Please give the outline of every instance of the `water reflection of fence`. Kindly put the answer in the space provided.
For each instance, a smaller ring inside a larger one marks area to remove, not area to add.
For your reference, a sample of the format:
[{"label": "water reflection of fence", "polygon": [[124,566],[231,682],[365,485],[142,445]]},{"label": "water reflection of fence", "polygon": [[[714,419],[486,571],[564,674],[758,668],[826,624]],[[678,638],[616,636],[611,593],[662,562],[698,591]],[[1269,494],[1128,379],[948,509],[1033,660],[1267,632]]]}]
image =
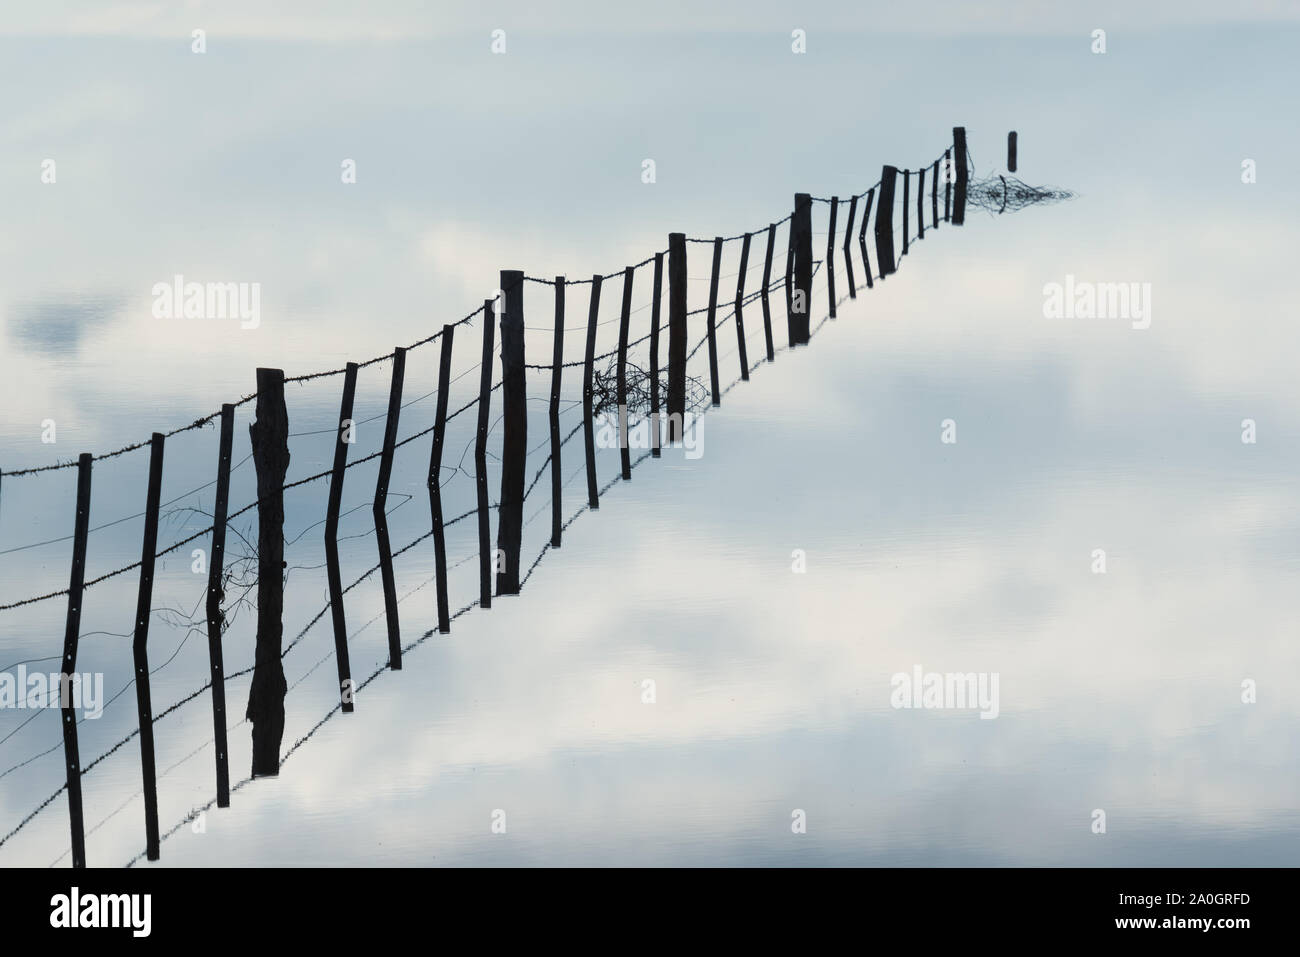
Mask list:
[{"label": "water reflection of fence", "polygon": [[[548,550],[563,544],[561,449],[574,434],[560,438],[559,401],[563,368],[582,365],[584,446],[589,509],[599,508],[593,423],[598,410],[596,360],[614,359],[621,481],[631,479],[627,375],[628,348],[649,340],[648,401],[652,457],[659,457],[662,425],[670,445],[682,441],[687,402],[687,362],[701,346],[708,346],[710,404],[720,406],[717,330],[722,245],[741,240],[741,264],[730,318],[736,323],[741,381],[750,378],[742,307],[760,301],[767,362],[775,357],[770,297],[777,228],[789,221],[784,282],[788,347],[808,344],[813,274],[822,263],[826,269],[830,319],[836,316],[835,247],[840,199],[798,193],[791,214],[761,230],[709,240],[671,233],[667,250],[613,273],[575,282],[501,271],[499,297],[409,347],[340,369],[286,378],[281,369],[257,369],[257,392],[188,425],[103,455],[10,472],[12,478],[77,467],[77,492],[70,587],[0,606],[0,611],[68,596],[62,673],[75,674],[83,590],[138,567],[140,571],[133,649],[139,728],[86,766],[79,759],[76,715],[66,699],[61,713],[67,782],[0,840],[5,843],[66,788],[75,868],[86,864],[80,777],[136,735],[141,739],[147,859],[158,860],[160,840],[153,741],[153,723],[211,688],[218,808],[230,803],[225,684],[222,650],[225,544],[228,523],[255,507],[258,511],[258,612],[254,666],[247,713],[252,726],[253,757],[251,777],[278,774],[287,689],[283,671],[284,491],[324,478],[330,479],[324,537],[330,610],[339,683],[338,711],[352,712],[357,684],[350,669],[342,581],[337,536],[346,470],[378,457],[379,471],[372,505],[384,599],[390,670],[402,668],[402,641],[385,505],[396,450],[432,432],[428,479],[431,531],[434,542],[438,634],[448,634],[454,616],[450,613],[445,528],[474,514],[478,522],[479,606],[488,609],[495,595],[517,594],[522,586],[520,558],[527,447],[526,370],[550,371],[549,454],[552,524]],[[209,683],[160,714],[152,710],[147,649],[154,560],[210,533],[212,537],[205,606],[210,668]],[[147,446],[151,450],[141,560],[85,582],[92,464]],[[156,549],[165,438],[220,420],[213,524],[161,550]],[[332,468],[287,484],[289,422],[283,386],[341,374],[343,385]],[[866,289],[874,285],[866,234],[873,222],[878,279],[896,272],[894,212],[898,168],[886,165],[877,184],[850,197],[842,246],[849,297],[857,298],[851,239],[855,222]],[[447,422],[476,405],[478,414],[475,442],[476,509],[448,520],[443,516],[440,475]],[[393,363],[382,450],[348,463],[358,369],[390,359]],[[441,339],[434,424],[399,441],[397,437],[407,351]],[[447,414],[455,330],[484,316],[479,397]],[[554,290],[554,348],[549,366],[525,363],[523,283],[549,284]],[[257,480],[257,500],[227,515],[236,407],[256,400],[250,439]],[[964,128],[956,127],[952,148],[944,152],[943,222],[964,222],[968,176]],[[562,362],[566,286],[592,284],[583,361]],[[594,352],[602,283],[621,274],[623,282],[617,349],[598,357]],[[712,249],[708,306],[687,312],[687,243],[709,243]],[[491,395],[502,390],[501,490],[496,506],[489,506],[486,459]],[[634,274],[653,263],[651,327],[646,335],[629,343]],[[827,253],[821,263],[813,260],[812,203],[829,204]],[[745,284],[752,240],[766,232],[762,287],[747,294]],[[929,167],[931,229],[939,227],[940,158]],[[903,169],[902,251],[909,251],[911,172]],[[917,171],[917,239],[924,238],[926,166]],[[705,335],[688,351],[688,317],[705,313]],[[500,323],[502,378],[493,384],[494,318]],[[661,389],[659,346],[663,329],[669,333],[665,388]],[[665,252],[668,284],[668,320],[661,326]],[[498,509],[496,549],[491,544],[490,508]]]}]

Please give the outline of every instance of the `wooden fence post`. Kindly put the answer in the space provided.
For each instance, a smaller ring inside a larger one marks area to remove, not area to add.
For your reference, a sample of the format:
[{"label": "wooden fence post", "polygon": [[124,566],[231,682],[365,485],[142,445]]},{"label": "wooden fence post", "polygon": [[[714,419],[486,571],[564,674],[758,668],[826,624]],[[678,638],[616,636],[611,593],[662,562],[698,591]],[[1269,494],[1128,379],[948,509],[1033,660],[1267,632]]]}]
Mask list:
[{"label": "wooden fence post", "polygon": [[588,502],[589,507],[593,510],[599,509],[599,497],[596,477],[593,411],[594,389],[593,384],[594,358],[598,313],[602,279],[601,275],[594,275],[592,281],[585,349],[583,393],[584,437]]},{"label": "wooden fence post", "polygon": [[787,318],[788,348],[792,348],[796,343],[796,334],[797,322],[794,312],[794,260],[795,230],[794,216],[792,214],[787,234],[787,252],[784,281],[784,288]]},{"label": "wooden fence post", "polygon": [[737,332],[739,357],[742,381],[749,381],[749,368],[747,358],[747,349],[743,318],[744,285],[748,268],[748,260],[752,234],[747,232],[743,237],[734,310],[734,318]]},{"label": "wooden fence post", "polygon": [[358,371],[357,363],[349,361],[346,365],[339,417],[335,431],[335,446],[328,498],[324,535],[327,575],[336,663],[340,694],[341,710],[350,714],[354,709],[343,592],[337,542],[337,534],[349,444],[355,440],[355,424],[352,419],[354,398]]},{"label": "wooden fence post", "polygon": [[225,712],[224,669],[222,643],[223,614],[221,608],[224,592],[223,586],[224,556],[233,439],[234,405],[226,402],[221,408],[218,464],[215,493],[213,528],[206,607],[213,713],[216,774],[217,808],[229,807],[229,778],[227,728]]},{"label": "wooden fence post", "polygon": [[391,670],[402,670],[402,653],[395,581],[386,511],[386,501],[400,416],[405,364],[405,348],[395,347],[385,430],[372,510],[379,556],[384,600]]},{"label": "wooden fence post", "polygon": [[504,553],[504,566],[497,574],[497,595],[518,594],[520,589],[520,557],[527,443],[527,406],[524,331],[524,273],[516,270],[502,270],[499,276],[503,299],[501,317],[501,351],[503,382],[503,428],[498,527],[498,550]]},{"label": "wooden fence post", "polygon": [[445,536],[440,488],[440,469],[445,436],[445,427],[449,395],[451,363],[455,326],[444,324],[442,332],[438,388],[433,439],[428,479],[428,485],[435,552],[436,597],[439,633],[449,634],[450,626]]},{"label": "wooden fence post", "polygon": [[829,307],[829,318],[836,318],[836,299],[834,275],[834,247],[838,205],[839,201],[837,196],[832,196],[830,203],[830,209],[828,229],[826,257]]},{"label": "wooden fence post", "polygon": [[85,560],[87,545],[91,484],[92,454],[81,453],[78,463],[77,498],[68,605],[59,693],[65,757],[73,868],[84,868],[86,863],[83,808],[80,781],[81,772],[76,719],[72,698],[72,682],[75,675],[83,594]]},{"label": "wooden fence post", "polygon": [[925,176],[926,171],[924,167],[918,170],[917,205],[918,239],[919,240],[924,238],[924,198]]},{"label": "wooden fence post", "polygon": [[670,445],[682,440],[685,408],[685,396],[687,337],[687,255],[684,233],[671,233],[669,237],[669,367],[667,397],[668,431],[667,440]]},{"label": "wooden fence post", "polygon": [[[280,746],[285,722],[284,699],[287,689],[282,662],[284,583],[284,520],[283,485],[290,459],[288,444],[288,419],[284,396],[284,372],[278,369],[258,368],[257,377],[256,421],[249,426],[257,481],[259,531],[258,550],[258,617],[254,670],[245,717],[252,723],[252,776],[278,775]],[[350,686],[345,694],[351,698]]]},{"label": "wooden fence post", "polygon": [[910,170],[904,169],[903,175],[902,220],[902,248],[901,255],[906,256],[909,250],[909,238],[910,224],[909,219],[910,201]]},{"label": "wooden fence post", "polygon": [[951,149],[947,149],[944,155],[944,166],[945,172],[944,176],[945,184],[944,209],[944,222],[951,222],[951,211],[952,185],[954,181],[954,171],[951,164]]},{"label": "wooden fence post", "polygon": [[882,170],[879,201],[876,209],[875,228],[876,249],[881,279],[895,271],[893,228],[894,191],[898,170],[890,165],[885,165]]},{"label": "wooden fence post", "polygon": [[[871,187],[867,194],[860,228],[858,236],[859,245],[864,267],[867,288],[872,288],[874,284],[866,240],[866,233],[869,225],[875,193],[875,187]],[[877,225],[879,214],[877,213]]]},{"label": "wooden fence post", "polygon": [[720,390],[717,360],[716,331],[716,311],[723,238],[715,237],[713,251],[709,299],[706,328],[711,388],[711,405],[720,406]]},{"label": "wooden fence post", "polygon": [[650,374],[650,395],[651,453],[654,458],[661,458],[661,426],[660,403],[659,362],[659,339],[661,315],[661,298],[663,274],[663,253],[656,253],[654,261],[651,326],[649,352]]},{"label": "wooden fence post", "polygon": [[966,132],[964,127],[953,127],[953,159],[956,165],[954,174],[956,178],[952,216],[952,224],[957,225],[963,225],[967,193],[969,173],[967,163]]},{"label": "wooden fence post", "polygon": [[622,305],[620,317],[620,329],[616,373],[617,377],[616,394],[621,463],[621,476],[623,481],[630,481],[631,471],[626,381],[626,366],[631,303],[634,273],[633,267],[629,266],[624,269]]},{"label": "wooden fence post", "polygon": [[160,855],[155,756],[147,644],[157,543],[164,446],[164,434],[154,432],[150,444],[150,460],[137,606],[133,645],[133,656],[140,737],[146,836],[146,856],[148,860],[158,860]]},{"label": "wooden fence post", "polygon": [[853,228],[855,222],[858,197],[855,195],[851,197],[843,245],[843,252],[846,262],[846,269],[850,298],[856,298],[856,283],[853,269],[851,251],[851,243]]},{"label": "wooden fence post", "polygon": [[549,422],[551,458],[551,507],[552,519],[551,548],[561,548],[563,518],[562,507],[561,443],[559,420],[559,410],[562,379],[565,301],[565,278],[558,275],[555,279],[555,306],[552,374],[548,414]]},{"label": "wooden fence post", "polygon": [[490,609],[492,600],[492,573],[495,562],[491,546],[490,521],[486,466],[486,449],[492,387],[494,327],[495,319],[492,298],[484,302],[484,321],[480,370],[480,391],[475,448],[475,463],[480,582],[480,608]]},{"label": "wooden fence post", "polygon": [[1007,168],[1009,172],[1014,173],[1017,171],[1017,131],[1010,131],[1008,135],[1007,157]]},{"label": "wooden fence post", "polygon": [[776,229],[776,224],[770,224],[767,236],[767,245],[762,283],[761,298],[764,326],[766,357],[769,362],[774,361],[774,347],[769,296]]},{"label": "wooden fence post", "polygon": [[795,194],[795,206],[792,227],[794,238],[795,263],[794,267],[795,285],[793,304],[793,314],[796,324],[794,331],[794,342],[798,344],[808,344],[810,336],[810,321],[812,270],[811,196],[806,193]]},{"label": "wooden fence post", "polygon": [[934,161],[931,178],[931,198],[932,228],[937,229],[939,219],[938,215],[937,196],[937,188],[939,177],[939,160]]}]

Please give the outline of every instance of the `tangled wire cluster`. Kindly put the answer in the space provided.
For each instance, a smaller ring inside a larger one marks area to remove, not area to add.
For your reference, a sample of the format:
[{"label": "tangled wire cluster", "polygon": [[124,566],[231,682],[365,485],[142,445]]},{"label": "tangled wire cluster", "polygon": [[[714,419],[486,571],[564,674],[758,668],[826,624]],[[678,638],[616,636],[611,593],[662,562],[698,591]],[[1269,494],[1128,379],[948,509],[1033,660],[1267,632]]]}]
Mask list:
[{"label": "tangled wire cluster", "polygon": [[1075,194],[1071,191],[1052,187],[1033,187],[1013,176],[999,175],[969,182],[967,190],[967,202],[993,213],[1019,210],[1035,204],[1064,201],[1073,198]]},{"label": "tangled wire cluster", "polygon": [[[626,368],[626,402],[629,413],[646,414],[651,410],[651,375],[645,370],[628,361]],[[617,358],[611,358],[603,370],[599,369],[593,371],[593,402],[594,414],[617,407]],[[686,379],[686,411],[693,412],[705,406],[709,400],[708,390],[700,380],[688,375]],[[665,402],[668,391],[668,380],[666,374],[660,373],[659,392],[661,404]]]}]

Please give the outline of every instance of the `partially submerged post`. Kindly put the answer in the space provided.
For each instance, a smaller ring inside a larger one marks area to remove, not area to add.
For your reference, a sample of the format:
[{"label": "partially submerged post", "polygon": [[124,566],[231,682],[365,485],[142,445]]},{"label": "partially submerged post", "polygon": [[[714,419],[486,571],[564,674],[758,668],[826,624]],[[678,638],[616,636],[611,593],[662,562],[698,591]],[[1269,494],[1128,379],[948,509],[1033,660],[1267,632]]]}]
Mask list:
[{"label": "partially submerged post", "polygon": [[879,199],[876,212],[875,225],[875,236],[879,271],[882,279],[895,271],[893,228],[894,191],[898,171],[893,165],[885,165],[882,170]]},{"label": "partially submerged post", "polygon": [[846,272],[850,298],[856,298],[856,284],[854,275],[851,251],[852,235],[858,201],[858,196],[855,195],[851,197],[843,244],[843,252],[846,264]]},{"label": "partially submerged post", "polygon": [[792,320],[795,324],[792,332],[793,344],[808,344],[810,336],[810,318],[809,313],[811,300],[812,266],[811,195],[806,193],[797,193],[795,197],[795,205],[792,225],[794,240],[794,270],[795,288],[792,306]]},{"label": "partially submerged post", "polygon": [[503,384],[503,429],[498,528],[498,549],[504,553],[503,567],[497,573],[497,594],[518,594],[520,587],[520,557],[527,443],[527,410],[524,339],[523,272],[511,270],[500,272],[500,285],[504,299],[501,317],[501,349]]},{"label": "partially submerged post", "polygon": [[222,809],[229,806],[228,742],[225,711],[224,666],[221,641],[223,617],[222,613],[224,556],[233,439],[234,405],[227,402],[221,406],[218,466],[215,491],[212,540],[206,606],[213,713],[216,772],[217,806]]},{"label": "partially submerged post", "polygon": [[1017,131],[1010,131],[1008,135],[1007,158],[1007,168],[1009,172],[1015,173],[1017,170]]},{"label": "partially submerged post", "polygon": [[751,244],[752,234],[747,232],[743,238],[734,308],[734,317],[737,333],[739,358],[742,381],[749,381],[749,368],[747,358],[747,350],[743,317],[744,286],[748,267],[749,252]]},{"label": "partially submerged post", "polygon": [[486,449],[492,387],[494,324],[493,299],[484,302],[483,314],[484,318],[480,370],[480,392],[475,447],[475,471],[477,502],[477,519],[479,543],[480,607],[487,610],[492,605],[492,575],[494,554],[491,547],[490,524],[487,478]]},{"label": "partially submerged post", "polygon": [[649,350],[650,374],[650,416],[652,451],[652,457],[661,458],[661,431],[659,365],[659,343],[663,271],[663,252],[655,254],[654,262],[651,326]]},{"label": "partially submerged post", "polygon": [[624,269],[622,304],[620,320],[619,343],[616,364],[616,394],[618,435],[620,448],[621,480],[628,481],[631,477],[630,444],[628,414],[626,373],[630,312],[634,274],[634,268],[629,266]]},{"label": "partially submerged post", "polygon": [[584,420],[583,424],[586,459],[586,474],[588,490],[588,505],[593,511],[599,508],[599,492],[596,480],[594,426],[594,355],[602,277],[598,274],[592,278],[584,362],[583,407]]},{"label": "partially submerged post", "polygon": [[770,224],[767,236],[767,245],[762,283],[761,298],[764,326],[766,357],[769,362],[774,361],[774,347],[769,296],[776,229],[776,224]]},{"label": "partially submerged post", "polygon": [[858,237],[865,274],[866,288],[873,288],[873,276],[866,239],[866,233],[869,225],[875,194],[875,186],[868,190]]},{"label": "partially submerged post", "polygon": [[830,203],[830,208],[826,254],[829,308],[829,318],[836,318],[836,300],[834,270],[834,249],[837,215],[839,201],[837,196],[832,196]]},{"label": "partially submerged post", "polygon": [[148,860],[158,860],[160,856],[155,754],[147,645],[157,542],[164,447],[164,434],[154,432],[150,444],[150,461],[133,646],[133,653],[140,739],[146,835],[146,856]]},{"label": "partially submerged post", "polygon": [[955,184],[952,223],[958,225],[963,225],[967,193],[968,181],[968,173],[966,141],[966,132],[964,127],[953,127],[953,143],[952,154],[955,165]]},{"label": "partially submerged post", "polygon": [[440,469],[444,444],[454,332],[454,325],[444,325],[442,331],[438,388],[435,417],[434,434],[427,482],[429,493],[435,553],[436,600],[439,632],[443,634],[449,633],[450,625],[444,521],[441,503]]},{"label": "partially submerged post", "polygon": [[565,277],[557,276],[554,281],[555,301],[552,374],[548,412],[550,437],[552,498],[551,505],[552,518],[551,547],[557,548],[561,547],[563,518],[562,509],[561,443],[559,424],[561,383],[562,378],[565,300]]},{"label": "partially submerged post", "polygon": [[347,362],[345,370],[339,417],[335,432],[335,446],[328,498],[324,534],[327,577],[341,708],[345,714],[354,710],[342,582],[337,541],[337,535],[349,444],[355,440],[354,425],[352,414],[358,370],[357,363]]},{"label": "partially submerged post", "polygon": [[384,437],[372,510],[379,556],[389,648],[389,665],[392,670],[402,670],[402,654],[395,580],[386,514],[386,499],[390,481],[399,420],[404,379],[405,348],[395,347],[393,355],[393,366]]},{"label": "partially submerged post", "polygon": [[682,440],[685,409],[685,396],[687,337],[687,275],[686,238],[684,233],[672,233],[669,238],[669,363],[667,398],[668,430],[667,440],[670,445]]},{"label": "partially submerged post", "polygon": [[717,357],[716,334],[716,318],[717,298],[720,273],[720,265],[723,240],[721,236],[714,239],[710,287],[706,326],[706,337],[707,341],[711,388],[711,401],[713,406],[720,406],[720,390]]},{"label": "partially submerged post", "polygon": [[72,681],[76,673],[76,662],[79,640],[90,503],[92,458],[91,453],[82,453],[78,460],[77,496],[68,602],[59,693],[63,735],[70,824],[72,866],[77,869],[86,867],[84,820],[80,779],[82,771],[80,764],[76,717],[72,697]]}]

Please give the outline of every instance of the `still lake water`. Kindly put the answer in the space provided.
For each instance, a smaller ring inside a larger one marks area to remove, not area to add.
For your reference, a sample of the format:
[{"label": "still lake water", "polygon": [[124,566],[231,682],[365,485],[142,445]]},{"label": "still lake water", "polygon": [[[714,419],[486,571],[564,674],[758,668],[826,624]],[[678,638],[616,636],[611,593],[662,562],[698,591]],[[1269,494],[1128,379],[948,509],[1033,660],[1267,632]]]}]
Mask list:
[{"label": "still lake water", "polygon": [[[928,165],[965,123],[977,175],[999,172],[1007,129],[1020,130],[1020,178],[1076,190],[1074,201],[927,231],[892,277],[841,308],[805,349],[781,352],[702,419],[700,458],[666,450],[575,521],[516,596],[464,614],[358,693],[356,712],[323,723],[272,779],[246,785],[196,833],[183,819],[213,799],[211,714],[205,693],[157,723],[159,791],[164,864],[1294,864],[1300,856],[1297,609],[1300,433],[1292,275],[1297,187],[1284,164],[1295,153],[1293,28],[1112,29],[1111,53],[1089,55],[1086,23],[1077,36],[943,39],[815,31],[808,56],[792,57],[785,34],[513,35],[508,56],[491,58],[480,35],[386,42],[213,41],[203,58],[164,38],[0,38],[0,168],[7,218],[0,236],[4,362],[0,466],[7,471],[115,448],[181,425],[253,390],[256,365],[300,374],[382,354],[462,317],[495,290],[500,267],[579,280],[663,250],[668,231],[729,235],[785,217],[794,191],[846,195],[875,182],[881,164]],[[330,712],[337,689],[326,600],[322,544],[325,482],[289,493],[286,606],[287,750]],[[0,485],[0,604],[66,587],[69,553],[72,528],[73,469]],[[190,561],[202,539],[159,562],[150,639],[154,710],[184,699],[207,678],[203,583]],[[103,672],[110,705],[79,732],[86,764],[136,726],[130,650],[136,580],[129,572],[86,592],[79,670]],[[0,710],[0,835],[8,834],[63,781],[57,711]],[[144,848],[138,742],[131,740],[83,777],[90,864],[125,865]],[[162,543],[206,526],[217,433],[209,426],[167,441]],[[262,325],[152,318],[150,288],[173,277],[262,283]],[[891,675],[924,671],[998,673],[1000,715],[891,708]],[[1078,281],[1151,283],[1151,327],[1119,319],[1044,319],[1044,284]],[[290,387],[291,481],[329,467],[340,379]],[[57,669],[66,607],[57,599],[0,614],[1,666]],[[427,533],[427,436],[399,450],[389,501],[395,549]],[[340,535],[345,584],[375,565],[372,461],[348,470]],[[148,455],[140,451],[95,464],[91,527],[140,512]],[[353,675],[366,678],[387,659],[381,585],[373,574],[346,597]],[[66,801],[60,795],[0,847],[0,865],[68,864]],[[404,642],[435,626],[432,545],[426,538],[396,560]],[[432,424],[437,347],[408,356],[401,438]],[[448,433],[445,514],[473,507],[472,412]],[[362,370],[354,460],[380,447],[390,364]],[[138,516],[91,534],[88,578],[139,559]],[[477,596],[474,519],[449,530],[452,610]],[[245,778],[250,759],[246,676],[228,682],[232,780]],[[481,324],[458,329],[452,410],[475,396]],[[551,290],[527,286],[528,361],[550,362]],[[238,413],[231,507],[253,500],[248,404]],[[525,561],[549,538],[549,479],[525,504]],[[224,640],[228,672],[251,664],[254,614],[242,607]],[[565,514],[583,505],[581,438],[564,446]],[[565,359],[580,359],[588,290],[570,289]],[[528,480],[545,461],[545,401],[530,402]],[[690,246],[691,309],[707,302],[708,245]],[[634,339],[648,331],[649,271],[634,284]],[[580,421],[578,369],[566,371],[564,434]],[[734,328],[719,331],[723,385],[738,375]],[[764,354],[758,304],[745,309],[750,362]],[[617,316],[622,282],[605,283],[601,319]],[[599,456],[601,484],[618,477],[618,453]],[[823,256],[826,206],[815,206],[814,245]],[[825,313],[824,270],[814,283],[814,325]],[[601,326],[598,352],[615,346],[615,321]],[[1242,159],[1258,161],[1258,183],[1240,182]],[[530,397],[546,396],[548,376],[530,372]],[[777,344],[784,340],[784,303],[773,296]],[[39,182],[44,158],[57,160],[57,184]],[[357,184],[339,183],[345,158],[357,160]],[[656,159],[657,183],[641,183],[642,159]],[[807,834],[791,834],[793,810],[806,812]],[[704,349],[689,370],[708,381]]]}]

